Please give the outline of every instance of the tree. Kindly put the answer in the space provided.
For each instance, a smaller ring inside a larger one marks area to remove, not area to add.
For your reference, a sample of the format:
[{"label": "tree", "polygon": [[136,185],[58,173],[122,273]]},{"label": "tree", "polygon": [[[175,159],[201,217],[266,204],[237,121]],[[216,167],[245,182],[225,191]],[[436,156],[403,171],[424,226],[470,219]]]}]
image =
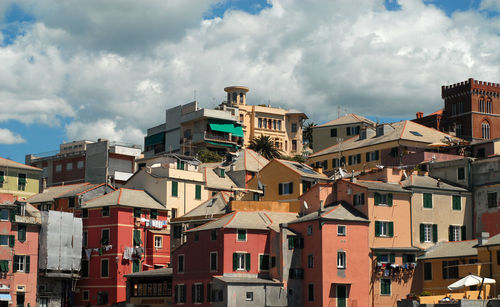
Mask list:
[{"label": "tree", "polygon": [[303,124],[303,141],[309,144],[309,148],[313,149],[313,141],[312,128],[316,126],[316,124],[312,122],[308,122]]},{"label": "tree", "polygon": [[274,158],[281,158],[281,155],[269,136],[266,136],[262,135],[258,137],[251,140],[250,143],[249,148],[257,152],[263,156],[267,159],[270,160]]},{"label": "tree", "polygon": [[197,157],[202,163],[219,162],[223,161],[224,157],[215,152],[205,149],[203,150],[202,150],[197,153]]}]

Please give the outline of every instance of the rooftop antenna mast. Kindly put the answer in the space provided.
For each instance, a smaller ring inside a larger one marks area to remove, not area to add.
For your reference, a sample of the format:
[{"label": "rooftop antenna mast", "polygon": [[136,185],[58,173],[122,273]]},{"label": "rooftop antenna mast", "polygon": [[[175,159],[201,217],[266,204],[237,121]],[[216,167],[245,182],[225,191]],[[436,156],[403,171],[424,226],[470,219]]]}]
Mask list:
[{"label": "rooftop antenna mast", "polygon": [[197,92],[195,88],[194,93],[194,101],[196,101],[196,98]]},{"label": "rooftop antenna mast", "polygon": [[340,106],[337,106],[337,119],[340,118]]}]

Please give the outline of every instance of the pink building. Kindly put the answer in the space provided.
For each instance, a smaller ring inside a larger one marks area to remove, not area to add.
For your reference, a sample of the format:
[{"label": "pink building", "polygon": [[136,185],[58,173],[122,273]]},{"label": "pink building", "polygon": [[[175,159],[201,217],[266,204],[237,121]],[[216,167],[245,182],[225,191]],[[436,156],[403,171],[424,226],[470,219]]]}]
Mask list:
[{"label": "pink building", "polygon": [[4,200],[0,205],[0,296],[0,306],[28,306],[26,305],[36,306],[38,258],[38,242],[40,226],[40,212],[28,203],[11,200],[4,201],[6,197],[2,197]]}]

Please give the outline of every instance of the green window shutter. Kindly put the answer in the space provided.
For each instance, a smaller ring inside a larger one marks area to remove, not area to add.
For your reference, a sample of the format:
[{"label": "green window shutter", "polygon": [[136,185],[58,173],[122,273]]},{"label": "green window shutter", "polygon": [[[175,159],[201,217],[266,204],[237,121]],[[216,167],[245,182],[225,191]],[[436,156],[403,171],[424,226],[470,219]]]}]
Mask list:
[{"label": "green window shutter", "polygon": [[375,205],[379,205],[380,203],[380,194],[376,192],[374,194],[374,203]]},{"label": "green window shutter", "polygon": [[453,195],[453,210],[461,210],[461,197],[458,195]]},{"label": "green window shutter", "polygon": [[30,272],[30,256],[26,256],[26,265],[25,272],[28,273]]},{"label": "green window shutter", "polygon": [[393,222],[389,222],[388,225],[388,233],[389,237],[393,237],[394,235],[394,229]]},{"label": "green window shutter", "polygon": [[201,185],[196,185],[195,188],[195,199],[200,200],[201,198]]},{"label": "green window shutter", "polygon": [[453,241],[453,226],[450,225],[449,228],[449,240],[450,242]]},{"label": "green window shutter", "polygon": [[12,209],[10,210],[9,219],[12,223],[13,222],[15,221],[15,217],[16,213],[15,210]]},{"label": "green window shutter", "polygon": [[423,207],[426,208],[432,208],[432,194],[428,193],[424,193],[423,196]]},{"label": "green window shutter", "polygon": [[393,194],[391,193],[390,192],[387,196],[387,204],[388,206],[392,206],[393,204]]},{"label": "green window shutter", "polygon": [[134,245],[139,246],[142,244],[141,235],[141,234],[140,230],[134,230],[133,233],[133,240]]},{"label": "green window shutter", "polygon": [[437,224],[433,224],[432,227],[432,238],[433,242],[437,242],[438,240],[438,229]]},{"label": "green window shutter", "polygon": [[134,217],[141,217],[141,208],[134,208]]},{"label": "green window shutter", "polygon": [[381,228],[380,223],[379,221],[375,221],[375,236],[378,237],[380,236],[381,229],[379,228]]},{"label": "green window shutter", "polygon": [[4,172],[0,172],[0,184],[4,183]]},{"label": "green window shutter", "polygon": [[246,253],[248,254],[245,254],[245,261],[246,271],[250,271],[251,267],[251,260],[250,253]]},{"label": "green window shutter", "polygon": [[236,271],[238,266],[238,255],[237,253],[233,253],[233,271]]},{"label": "green window shutter", "polygon": [[258,269],[260,270],[263,266],[263,255],[259,255],[259,265]]},{"label": "green window shutter", "polygon": [[13,271],[13,272],[17,272],[17,268],[19,264],[19,256],[14,256]]},{"label": "green window shutter", "polygon": [[425,240],[425,224],[420,224],[420,241],[422,244]]},{"label": "green window shutter", "polygon": [[150,218],[153,219],[157,219],[158,215],[158,213],[157,209],[151,209],[150,212]]},{"label": "green window shutter", "polygon": [[465,226],[461,226],[461,240],[466,240],[466,226],[464,225]]},{"label": "green window shutter", "polygon": [[15,236],[13,235],[9,235],[9,247],[14,247],[15,245]]},{"label": "green window shutter", "polygon": [[388,256],[390,256],[389,261],[391,263],[395,263],[395,254],[392,253]]},{"label": "green window shutter", "polygon": [[203,284],[201,284],[200,289],[200,293],[201,301],[199,302],[203,303],[204,301],[204,288]]},{"label": "green window shutter", "polygon": [[295,243],[294,237],[290,236],[289,238],[288,236],[288,249],[290,250],[294,249],[294,241]]},{"label": "green window shutter", "polygon": [[368,162],[370,161],[370,153],[368,152],[366,152],[366,157],[365,161]]},{"label": "green window shutter", "polygon": [[302,192],[303,194],[307,192],[307,188],[306,183],[305,181],[302,181]]},{"label": "green window shutter", "polygon": [[178,293],[179,295],[178,287],[180,286],[176,285],[175,284],[174,290],[175,288],[174,295],[174,299],[175,303],[179,303],[179,297]]},{"label": "green window shutter", "polygon": [[26,240],[26,226],[24,225],[18,225],[18,241],[23,242]]},{"label": "green window shutter", "polygon": [[282,195],[283,193],[283,186],[281,183],[277,185],[279,186],[278,189],[279,195]]},{"label": "green window shutter", "polygon": [[171,192],[172,196],[177,197],[178,195],[178,182],[174,181],[172,181],[172,190]]},{"label": "green window shutter", "polygon": [[289,185],[290,194],[293,194],[293,182],[290,182]]}]

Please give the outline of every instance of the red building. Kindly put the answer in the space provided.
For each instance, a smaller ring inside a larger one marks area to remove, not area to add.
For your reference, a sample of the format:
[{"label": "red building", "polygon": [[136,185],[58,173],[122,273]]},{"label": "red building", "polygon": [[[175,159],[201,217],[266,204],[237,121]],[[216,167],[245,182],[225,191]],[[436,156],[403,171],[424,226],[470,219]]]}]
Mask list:
[{"label": "red building", "polygon": [[343,202],[339,202],[333,206],[309,214],[289,223],[288,227],[304,239],[303,246],[295,251],[301,255],[294,255],[299,258],[303,274],[303,276],[299,306],[336,306],[340,307],[355,306],[369,306],[369,291],[371,262],[368,256],[370,252],[368,230],[369,220],[362,214],[351,206]]},{"label": "red building", "polygon": [[[10,200],[0,202],[0,306],[25,306],[27,305],[36,306],[38,257],[38,242],[40,226],[40,216],[39,211],[32,206],[24,202],[14,201],[13,196]],[[1,198],[5,200],[6,196]]]},{"label": "red building", "polygon": [[168,210],[142,190],[120,189],[95,198],[81,204],[79,213],[83,220],[83,238],[84,254],[82,262],[81,278],[78,283],[75,305],[80,306],[93,305],[108,305],[126,301],[126,280],[125,275],[132,273],[155,268],[166,267],[170,261],[170,247],[169,236],[166,228],[168,216]]}]

